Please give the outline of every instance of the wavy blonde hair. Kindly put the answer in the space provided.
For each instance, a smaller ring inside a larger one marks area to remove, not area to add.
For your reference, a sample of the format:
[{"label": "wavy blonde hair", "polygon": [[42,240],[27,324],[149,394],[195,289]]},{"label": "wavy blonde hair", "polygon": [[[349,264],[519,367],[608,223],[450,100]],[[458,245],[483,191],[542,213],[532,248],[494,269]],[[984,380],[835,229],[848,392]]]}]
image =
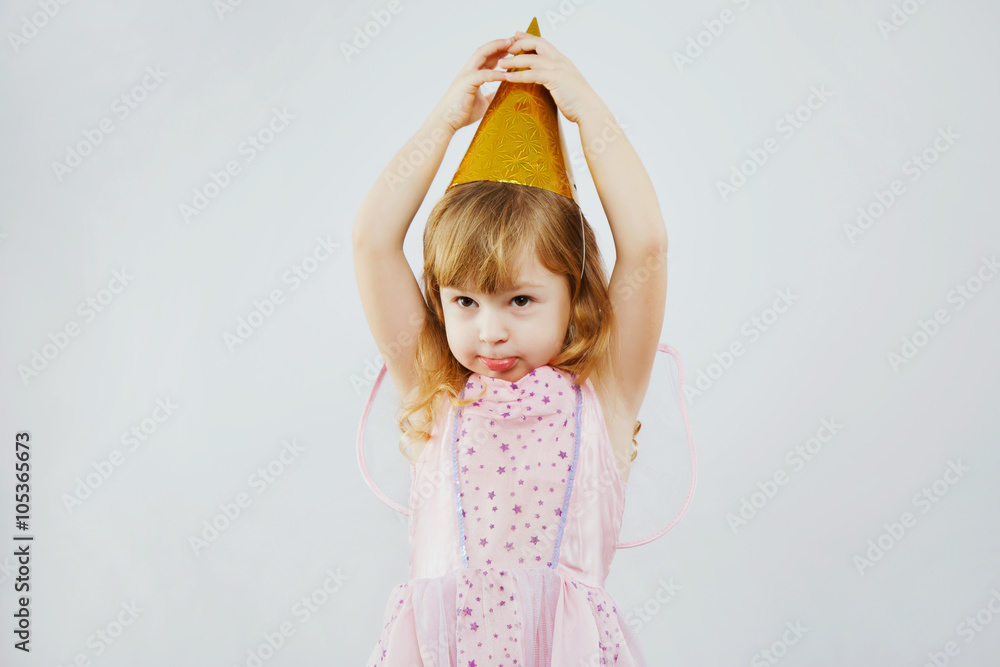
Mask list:
[{"label": "wavy blonde hair", "polygon": [[[431,211],[423,236],[423,289],[426,315],[416,341],[415,366],[419,378],[416,390],[405,400],[397,423],[402,432],[400,451],[414,463],[429,439],[443,395],[455,406],[467,405],[482,396],[460,399],[461,390],[472,373],[453,356],[447,341],[440,291],[441,287],[462,285],[490,294],[511,289],[517,278],[513,268],[524,253],[534,252],[543,267],[566,278],[572,310],[561,351],[548,365],[576,375],[581,386],[591,376],[604,386],[610,379],[610,354],[614,316],[610,302],[606,274],[593,230],[584,222],[585,265],[581,281],[581,210],[574,200],[548,190],[513,183],[478,181],[458,185],[447,190]],[[408,454],[405,440],[409,440],[415,455]]]}]

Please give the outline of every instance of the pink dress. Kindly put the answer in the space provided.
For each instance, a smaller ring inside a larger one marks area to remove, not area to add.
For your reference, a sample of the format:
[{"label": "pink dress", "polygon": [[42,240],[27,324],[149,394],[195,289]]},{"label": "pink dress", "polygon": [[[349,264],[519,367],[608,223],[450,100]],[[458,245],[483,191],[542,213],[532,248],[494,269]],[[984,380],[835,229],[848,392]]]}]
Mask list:
[{"label": "pink dress", "polygon": [[391,589],[378,642],[366,664],[370,667],[579,667],[597,665],[645,666],[646,662],[637,637],[620,608],[604,588],[621,530],[626,488],[616,464],[602,410],[590,379],[578,386],[569,374],[547,365],[535,369],[514,383],[473,373],[462,392],[465,397],[479,396],[485,383],[487,391],[481,400],[458,409],[444,398],[430,439],[418,462],[411,466],[409,580]]}]

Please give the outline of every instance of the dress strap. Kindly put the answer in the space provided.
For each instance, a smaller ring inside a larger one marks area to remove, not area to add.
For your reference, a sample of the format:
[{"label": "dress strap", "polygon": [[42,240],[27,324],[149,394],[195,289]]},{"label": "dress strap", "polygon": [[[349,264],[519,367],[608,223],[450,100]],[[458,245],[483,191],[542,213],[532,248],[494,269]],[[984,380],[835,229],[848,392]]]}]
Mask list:
[{"label": "dress strap", "polygon": [[664,527],[655,533],[643,538],[616,544],[616,549],[630,548],[648,543],[662,536],[676,525],[687,511],[694,494],[696,483],[697,463],[693,431],[686,405],[684,394],[684,370],[682,361],[675,348],[665,343],[658,343],[657,352],[665,352],[674,357],[678,370],[678,398],[684,422],[689,448],[691,460],[691,469],[689,489],[684,504],[675,517]]},{"label": "dress strap", "polygon": [[[688,495],[677,515],[662,529],[644,538],[616,544],[617,549],[629,548],[645,544],[659,538],[676,525],[687,511],[694,493],[696,482],[697,462],[693,432],[684,397],[684,373],[683,364],[679,355],[673,347],[665,343],[660,343],[657,348],[657,352],[665,352],[674,357],[678,368],[678,398],[682,413],[691,457],[691,475]],[[404,515],[410,515],[410,509],[392,500],[376,485],[367,470],[363,452],[365,423],[378,390],[387,371],[384,362],[373,384],[362,414],[357,435],[357,456],[360,469],[368,487],[381,501],[392,509]]]}]

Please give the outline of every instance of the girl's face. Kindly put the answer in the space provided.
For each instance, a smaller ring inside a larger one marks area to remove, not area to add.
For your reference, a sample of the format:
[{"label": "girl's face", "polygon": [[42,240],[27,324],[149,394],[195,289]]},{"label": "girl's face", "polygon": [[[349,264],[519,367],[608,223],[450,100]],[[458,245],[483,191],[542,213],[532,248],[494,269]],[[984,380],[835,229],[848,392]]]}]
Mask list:
[{"label": "girl's face", "polygon": [[[453,355],[466,368],[479,374],[512,382],[519,380],[535,369],[548,363],[561,351],[571,313],[569,289],[565,277],[548,271],[532,253],[530,258],[517,266],[518,283],[512,291],[489,295],[455,287],[440,288],[448,344]],[[506,364],[489,364],[490,359],[507,360]]]}]

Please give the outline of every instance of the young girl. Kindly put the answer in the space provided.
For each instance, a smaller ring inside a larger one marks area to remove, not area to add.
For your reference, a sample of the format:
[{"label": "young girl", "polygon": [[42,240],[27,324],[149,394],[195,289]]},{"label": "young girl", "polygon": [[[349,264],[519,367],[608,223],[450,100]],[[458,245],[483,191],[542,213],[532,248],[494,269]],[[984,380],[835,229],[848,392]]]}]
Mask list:
[{"label": "young girl", "polygon": [[[665,301],[667,236],[652,182],[610,111],[569,60],[539,35],[534,20],[528,32],[490,42],[477,49],[431,114],[374,185],[359,210],[353,229],[355,269],[366,318],[402,401],[403,452],[411,462],[409,581],[392,589],[377,644],[367,664],[391,666],[521,666],[646,665],[637,637],[604,587],[619,536],[639,410],[647,389],[662,327]],[[612,231],[617,259],[608,282],[592,228],[584,222],[557,143],[540,142],[557,157],[539,185],[529,184],[534,166],[518,171],[519,160],[539,146],[533,129],[517,136],[516,119],[498,131],[507,148],[474,140],[457,177],[431,212],[424,234],[423,295],[403,253],[403,240],[456,130],[483,118],[491,101],[515,89],[532,93],[514,108],[544,115],[529,100],[547,98],[579,129],[585,156]],[[471,163],[490,166],[500,154],[524,179],[477,175]],[[495,94],[484,98],[478,88],[487,81],[502,82]]]}]

